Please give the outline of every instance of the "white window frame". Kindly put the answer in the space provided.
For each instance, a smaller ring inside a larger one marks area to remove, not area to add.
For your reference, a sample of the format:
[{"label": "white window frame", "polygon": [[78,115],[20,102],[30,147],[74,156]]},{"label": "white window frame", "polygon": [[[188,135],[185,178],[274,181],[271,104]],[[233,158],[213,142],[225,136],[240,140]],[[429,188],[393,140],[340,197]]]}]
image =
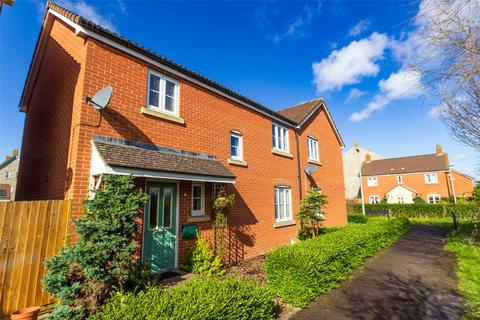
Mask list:
[{"label": "white window frame", "polygon": [[[152,70],[149,70],[148,74],[147,85],[147,108],[156,111],[169,115],[177,117],[179,116],[179,81],[167,76]],[[154,106],[150,104],[150,90],[151,92],[150,84],[152,75],[160,78],[159,89],[159,97],[158,106]],[[172,111],[166,110],[165,106],[166,94],[166,80],[175,84],[174,93],[174,110]]]},{"label": "white window frame", "polygon": [[307,139],[308,155],[308,159],[314,161],[318,162],[319,160],[318,141],[315,137],[311,136],[308,136]]},{"label": "white window frame", "polygon": [[274,150],[277,150],[283,152],[289,153],[289,137],[288,128],[282,126],[274,123],[272,125],[272,145]]},{"label": "white window frame", "polygon": [[[237,131],[231,131],[230,134],[230,158],[233,160],[243,161],[243,137],[241,133]],[[236,156],[232,155],[231,148],[232,150],[232,146],[231,139],[233,137],[239,138],[238,139],[239,143],[238,144],[237,151],[238,149],[238,155]]]},{"label": "white window frame", "polygon": [[368,187],[373,187],[378,186],[378,178],[376,177],[368,177],[367,179],[367,183]]},{"label": "white window frame", "polygon": [[369,203],[372,204],[379,204],[380,202],[380,197],[377,195],[373,195],[369,196]]},{"label": "white window frame", "polygon": [[[275,218],[275,222],[280,222],[291,221],[293,220],[292,215],[292,207],[291,188],[288,186],[275,186],[274,191],[274,200]],[[281,208],[280,199],[280,193],[283,192],[284,194],[285,204],[284,202],[283,208],[285,208],[285,216],[284,218],[280,218],[280,212]],[[287,199],[288,201],[288,206],[287,203]]]},{"label": "white window frame", "polygon": [[399,175],[398,177],[397,175],[397,184],[403,184],[403,176]]},{"label": "white window frame", "polygon": [[5,173],[5,177],[6,179],[10,179],[11,177],[11,172],[10,171],[6,171]]},{"label": "white window frame", "polygon": [[[191,196],[192,216],[204,216],[205,214],[205,184],[201,182],[194,182],[192,183]],[[200,187],[201,189],[200,200],[201,198],[201,210],[194,210],[193,207],[194,199],[198,199],[198,197],[194,197],[194,187]]]},{"label": "white window frame", "polygon": [[[428,193],[427,198],[428,203],[433,204],[435,204],[441,201],[441,198],[439,194],[429,194]],[[432,201],[430,201],[431,199],[432,197]],[[438,199],[438,200],[436,199],[437,197]]]},{"label": "white window frame", "polygon": [[[434,173],[428,173],[424,174],[424,176],[425,184],[438,184],[438,176],[436,172],[432,172]],[[434,177],[434,179],[433,180],[430,178]]]},{"label": "white window frame", "polygon": [[398,196],[397,199],[397,203],[400,204],[404,204],[405,202],[404,201],[404,197],[402,196]]}]

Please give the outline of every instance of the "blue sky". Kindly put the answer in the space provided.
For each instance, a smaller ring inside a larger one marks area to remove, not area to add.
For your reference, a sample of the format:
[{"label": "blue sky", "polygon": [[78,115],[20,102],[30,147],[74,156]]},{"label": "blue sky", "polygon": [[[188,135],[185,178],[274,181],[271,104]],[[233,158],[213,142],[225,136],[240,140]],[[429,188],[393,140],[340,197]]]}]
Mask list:
[{"label": "blue sky", "polygon": [[[433,153],[438,142],[442,145],[457,169],[478,177],[478,155],[474,149],[464,146],[450,137],[435,113],[436,101],[425,96],[418,86],[422,79],[405,68],[413,51],[409,45],[418,28],[413,19],[419,11],[419,2],[385,1],[349,1],[235,2],[231,1],[199,2],[179,1],[175,2],[118,0],[114,1],[62,0],[57,3],[103,25],[130,39],[253,99],[273,109],[279,109],[318,97],[325,98],[348,148],[356,141],[375,152],[388,157]],[[13,7],[4,6],[0,19],[0,156],[4,157],[15,147],[20,148],[24,117],[18,110],[18,104],[44,13],[44,2],[37,0],[17,0]]]}]

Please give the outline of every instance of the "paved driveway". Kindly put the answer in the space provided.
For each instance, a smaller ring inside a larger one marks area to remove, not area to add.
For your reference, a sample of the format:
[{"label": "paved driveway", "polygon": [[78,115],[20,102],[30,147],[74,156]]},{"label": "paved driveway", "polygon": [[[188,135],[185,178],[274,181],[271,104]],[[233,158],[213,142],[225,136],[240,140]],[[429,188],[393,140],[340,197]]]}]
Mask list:
[{"label": "paved driveway", "polygon": [[352,278],[342,283],[340,287],[319,298],[306,309],[295,314],[292,319],[410,319],[414,320],[427,319],[458,319],[464,311],[463,300],[456,289],[457,281],[454,271],[456,257],[442,250],[446,234],[444,230],[432,226],[412,225],[411,230],[391,246],[369,261],[359,270],[355,272]]}]

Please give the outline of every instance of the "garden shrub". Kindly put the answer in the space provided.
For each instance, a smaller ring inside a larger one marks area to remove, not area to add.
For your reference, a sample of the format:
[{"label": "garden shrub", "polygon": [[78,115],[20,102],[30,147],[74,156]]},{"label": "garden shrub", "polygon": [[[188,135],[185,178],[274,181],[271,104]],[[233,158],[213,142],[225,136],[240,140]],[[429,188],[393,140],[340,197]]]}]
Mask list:
[{"label": "garden shrub", "polygon": [[364,224],[368,222],[368,216],[361,214],[350,214],[346,217],[348,218],[348,223],[362,223]]},{"label": "garden shrub", "polygon": [[137,230],[137,224],[134,219],[138,214],[138,208],[143,207],[148,197],[146,194],[136,188],[132,176],[105,176],[105,187],[94,191],[95,195],[93,199],[85,201],[84,205],[85,209],[82,217],[74,222],[79,239],[75,244],[65,247],[59,254],[49,259],[44,263],[48,271],[42,280],[46,292],[52,293],[54,298],[60,299],[60,303],[55,308],[49,319],[82,319],[92,313],[109,298],[112,291],[127,284],[131,276],[143,268],[138,268],[138,263],[134,258],[134,254],[137,244],[132,240],[132,236]]},{"label": "garden shrub", "polygon": [[159,287],[152,287],[139,293],[116,293],[110,301],[95,314],[88,319],[93,320],[131,320],[184,319],[213,319],[274,319],[272,296],[267,289],[257,286],[253,283],[245,280],[240,281],[232,278],[227,278],[223,281],[217,278],[200,278],[191,280],[169,289],[163,289]]},{"label": "garden shrub", "polygon": [[225,272],[225,270],[221,258],[212,251],[208,242],[197,233],[197,240],[195,246],[189,255],[188,260],[185,266],[186,270],[196,274],[209,277],[210,276],[222,276]]},{"label": "garden shrub", "polygon": [[321,231],[321,223],[325,220],[325,216],[324,207],[328,203],[326,195],[320,191],[316,189],[310,189],[305,197],[301,200],[300,207],[299,217],[300,221],[299,239],[303,240],[314,237],[319,235]]},{"label": "garden shrub", "polygon": [[414,198],[413,201],[414,203],[419,204],[425,204],[426,202],[423,198],[423,197],[418,196]]},{"label": "garden shrub", "polygon": [[288,246],[284,246],[266,254],[265,265],[267,284],[273,293],[281,297],[284,301],[299,307],[305,307],[319,295],[335,287],[339,281],[346,279],[350,272],[361,263],[366,257],[374,255],[378,249],[384,247],[400,235],[407,231],[409,226],[408,220],[404,218],[395,218],[390,220],[383,219],[374,219],[366,224],[351,224],[334,232],[329,233]]},{"label": "garden shrub", "polygon": [[[456,214],[458,218],[469,218],[479,213],[480,213],[480,205],[474,204],[430,204],[426,203],[422,204],[418,203],[412,204],[365,204],[366,210],[391,210],[393,216],[399,217],[418,218],[446,218],[451,217],[452,213]],[[362,206],[357,204],[353,206],[353,214],[362,214]]]}]

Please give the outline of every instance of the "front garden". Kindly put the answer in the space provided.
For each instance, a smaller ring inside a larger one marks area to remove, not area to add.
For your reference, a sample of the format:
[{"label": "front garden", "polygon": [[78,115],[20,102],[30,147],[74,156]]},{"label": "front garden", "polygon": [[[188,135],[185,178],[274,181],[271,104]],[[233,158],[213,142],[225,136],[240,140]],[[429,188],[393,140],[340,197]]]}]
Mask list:
[{"label": "front garden", "polygon": [[[358,216],[343,228],[323,229],[321,225],[326,198],[317,191],[311,191],[302,203],[300,215],[302,228],[299,237],[305,239],[295,244],[281,247],[254,261],[254,273],[242,277],[243,267],[225,269],[221,258],[223,247],[220,243],[213,247],[199,235],[196,246],[186,267],[198,276],[177,285],[166,287],[148,272],[148,266],[139,262],[135,254],[136,246],[130,237],[139,230],[136,222],[137,208],[142,207],[146,199],[145,195],[136,189],[130,177],[106,177],[105,187],[96,191],[95,198],[86,202],[84,216],[75,222],[79,239],[75,244],[67,247],[58,255],[47,262],[48,272],[44,279],[45,289],[61,301],[51,314],[52,319],[258,319],[272,319],[278,316],[278,306],[286,303],[299,307],[305,307],[319,295],[335,287],[368,257],[373,255],[408,230],[409,222],[404,218],[387,219],[383,218],[367,219]],[[218,203],[219,208],[225,211],[229,207],[226,195],[222,195]],[[218,232],[224,232],[220,225]]]}]

